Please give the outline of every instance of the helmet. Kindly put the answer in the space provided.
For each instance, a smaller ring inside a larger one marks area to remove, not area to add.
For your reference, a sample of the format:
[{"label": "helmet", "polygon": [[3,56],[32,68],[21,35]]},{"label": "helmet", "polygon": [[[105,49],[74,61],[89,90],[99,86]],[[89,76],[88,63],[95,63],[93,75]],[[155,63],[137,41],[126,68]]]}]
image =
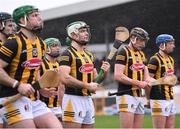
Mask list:
[{"label": "helmet", "polygon": [[13,18],[16,24],[19,24],[19,21],[21,17],[27,17],[28,15],[29,14],[33,12],[34,11],[38,11],[38,8],[35,7],[30,5],[25,5],[27,6],[23,6],[16,8],[13,12]]},{"label": "helmet", "polygon": [[0,12],[0,23],[8,20],[12,20],[12,18],[10,14],[5,12]]},{"label": "helmet", "polygon": [[48,47],[49,47],[55,44],[61,45],[61,41],[60,43],[59,39],[55,38],[48,38],[44,40],[44,41],[47,46]]},{"label": "helmet", "polygon": [[[71,38],[71,34],[73,31],[76,35],[77,34],[79,33],[79,29],[84,28],[88,28],[89,30],[89,24],[88,26],[85,22],[81,21],[77,21],[75,22],[74,22],[68,25],[66,28],[68,36]],[[90,33],[90,32],[89,31],[89,33]]]},{"label": "helmet", "polygon": [[14,33],[16,29],[13,29],[11,33],[11,30],[6,30],[5,26],[6,28],[6,22],[9,21],[13,22],[14,27],[16,28],[16,27],[13,20],[11,15],[8,13],[4,12],[0,12],[0,24],[1,24],[0,28],[0,32],[4,34],[4,35],[8,37],[13,33]]},{"label": "helmet", "polygon": [[161,34],[157,36],[156,41],[156,45],[159,46],[160,46],[161,43],[165,43],[170,41],[174,41],[175,40],[172,35],[166,34]]},{"label": "helmet", "polygon": [[54,58],[57,58],[60,54],[60,47],[58,51],[53,51],[51,47],[53,45],[57,45],[61,46],[61,41],[60,43],[59,39],[55,38],[48,38],[44,40],[45,44],[47,45],[48,51],[45,52],[50,56]]},{"label": "helmet", "polygon": [[66,44],[69,48],[71,45],[71,39],[68,37],[66,37]]},{"label": "helmet", "polygon": [[149,35],[148,37],[149,34],[143,29],[139,27],[136,27],[132,29],[130,33],[130,38],[132,36],[136,36],[141,39],[144,40],[148,41],[149,39]]}]

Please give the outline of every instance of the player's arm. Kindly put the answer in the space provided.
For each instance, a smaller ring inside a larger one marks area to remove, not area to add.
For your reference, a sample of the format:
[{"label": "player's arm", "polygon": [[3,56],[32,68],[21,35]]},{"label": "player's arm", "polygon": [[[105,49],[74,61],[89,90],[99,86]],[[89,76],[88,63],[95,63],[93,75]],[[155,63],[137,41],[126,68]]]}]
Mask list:
[{"label": "player's arm", "polygon": [[[148,63],[144,70],[144,80],[148,82],[156,80],[153,78],[157,70],[158,65],[158,61],[154,58],[151,58]],[[151,88],[152,87],[146,87],[145,90],[146,98],[149,99]]]},{"label": "player's arm", "polygon": [[96,83],[90,82],[92,83],[86,83],[79,80],[75,78],[70,75],[69,75],[71,68],[68,66],[63,66],[65,65],[59,67],[59,73],[61,80],[61,82],[67,86],[69,86],[76,87],[82,89],[80,88],[85,88],[89,90],[91,92],[95,92],[96,90],[96,88],[98,84]]},{"label": "player's arm", "polygon": [[86,88],[90,91],[94,92],[95,91],[98,84],[96,83],[86,83],[79,80],[75,78],[70,75],[69,75],[71,70],[72,58],[70,54],[70,52],[69,54],[66,50],[61,56],[60,61],[59,73],[62,83],[66,85],[67,86],[71,86],[79,88]]},{"label": "player's arm", "polygon": [[4,69],[4,68],[8,66],[8,64],[13,60],[11,59],[15,56],[17,48],[17,42],[16,44],[15,40],[9,40],[1,47],[0,52],[0,80],[1,84],[5,85],[6,86],[13,87],[14,85],[14,87],[18,84],[16,84],[17,82],[18,81],[10,77]]},{"label": "player's arm", "polygon": [[127,85],[135,85],[141,87],[139,88],[144,88],[147,84],[147,83],[142,81],[134,80],[130,78],[124,74],[125,70],[125,68],[127,56],[124,48],[122,49],[121,49],[116,57],[115,67],[114,72],[114,79],[117,81]]},{"label": "player's arm", "polygon": [[115,80],[122,83],[129,85],[135,85],[135,83],[132,79],[128,77],[123,73],[125,69],[125,66],[121,64],[115,64],[114,77]]},{"label": "player's arm", "polygon": [[[143,62],[145,65],[144,69],[144,73],[143,80],[147,81],[148,82],[156,80],[153,78],[155,73],[156,73],[157,69],[157,67],[156,67],[158,64],[157,60],[156,60],[153,58],[152,57],[148,63],[147,60]],[[150,69],[152,70],[148,69],[149,65],[150,66],[154,69]],[[148,71],[150,70],[150,72]]]},{"label": "player's arm", "polygon": [[150,59],[147,66],[150,77],[154,78],[155,75],[159,66],[158,60],[154,57],[150,58]]},{"label": "player's arm", "polygon": [[3,68],[7,67],[8,65],[8,63],[1,59],[0,60],[0,80],[1,84],[2,84],[6,86],[13,87],[14,84],[15,86],[16,80],[12,78],[7,74]]},{"label": "player's arm", "polygon": [[0,50],[0,83],[4,85],[4,86],[8,86],[13,88],[17,88],[18,92],[22,94],[23,95],[27,95],[27,96],[33,93],[34,91],[33,87],[29,84],[25,84],[21,83],[17,80],[14,79],[10,77],[4,69],[4,68],[8,66],[16,54],[17,53],[18,45],[15,39],[11,39],[4,43]]},{"label": "player's arm", "polygon": [[126,53],[124,48],[122,48],[119,52],[117,56],[116,57],[115,63],[114,74],[114,79],[119,82],[129,85],[135,85],[135,81],[134,81],[130,78],[128,77],[124,74],[125,68],[127,57]]}]

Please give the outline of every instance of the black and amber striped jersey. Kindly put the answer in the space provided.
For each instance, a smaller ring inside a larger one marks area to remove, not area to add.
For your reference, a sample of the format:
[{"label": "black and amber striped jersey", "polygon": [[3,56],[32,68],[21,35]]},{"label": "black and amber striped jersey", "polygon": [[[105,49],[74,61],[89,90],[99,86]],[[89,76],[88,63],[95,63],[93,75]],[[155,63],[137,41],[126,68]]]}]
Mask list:
[{"label": "black and amber striped jersey", "polygon": [[[126,46],[119,51],[116,57],[116,61],[115,64],[120,64],[125,66],[125,70],[123,72],[126,76],[134,80],[136,80],[143,81],[144,69],[144,68],[146,64],[146,60],[145,55],[143,51],[136,51],[132,50]],[[118,91],[119,92],[121,92],[117,95],[122,95],[127,94],[133,96],[142,96],[142,92],[140,88],[138,89],[139,88],[135,85],[129,85],[122,83],[124,82],[119,82]]]},{"label": "black and amber striped jersey", "polygon": [[[73,47],[71,46],[65,50],[61,56],[60,61],[60,66],[62,65],[66,65],[70,67],[71,67],[70,75],[75,78],[81,81],[89,83],[93,81],[94,77],[94,57],[92,53],[86,50],[81,51],[83,52],[78,51]],[[86,89],[82,88],[84,89],[73,88],[70,86],[66,86],[65,89],[65,94],[69,94],[81,96],[85,96],[90,95],[90,92]]]},{"label": "black and amber striped jersey", "polygon": [[[45,72],[47,70],[51,70],[55,69],[59,67],[59,63],[57,62],[54,63],[50,62],[46,57],[45,59],[44,57],[43,62],[40,68],[40,76],[42,76]],[[58,98],[58,96],[52,97],[46,98],[48,97],[42,97],[44,96],[40,95],[40,100],[41,100],[46,103],[46,104],[49,108],[56,107],[60,107],[60,102]],[[58,88],[57,89],[58,91]]]},{"label": "black and amber striped jersey", "polygon": [[[165,76],[169,74],[173,74],[174,72],[174,61],[172,57],[170,56],[166,57],[166,58],[162,56],[158,53],[155,54],[155,55],[151,57],[149,63],[148,62],[148,67],[149,73],[154,74],[154,78],[157,79],[158,79]],[[158,85],[160,86],[155,86],[151,88],[150,97],[150,99],[163,100],[168,100],[173,99],[173,88],[167,85]]]},{"label": "black and amber striped jersey", "polygon": [[[38,74],[39,69],[42,62],[43,55],[45,54],[46,45],[44,44],[42,40],[37,37],[34,43],[30,43],[32,42],[21,32],[19,32],[19,33],[12,37],[9,37],[9,39],[3,45],[0,50],[0,59],[8,63],[8,69],[6,69],[6,71],[10,77],[11,77],[23,83],[28,83],[32,84],[33,83],[37,80]],[[17,90],[10,87],[4,86],[2,86],[0,97],[4,97],[11,96],[17,94]]]}]

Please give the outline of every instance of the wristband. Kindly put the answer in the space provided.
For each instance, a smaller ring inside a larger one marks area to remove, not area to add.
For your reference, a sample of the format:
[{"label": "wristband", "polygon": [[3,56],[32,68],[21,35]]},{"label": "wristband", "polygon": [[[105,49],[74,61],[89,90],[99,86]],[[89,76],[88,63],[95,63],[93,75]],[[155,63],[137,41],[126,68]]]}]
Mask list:
[{"label": "wristband", "polygon": [[13,84],[12,88],[17,88],[20,84],[20,82],[16,80]]}]

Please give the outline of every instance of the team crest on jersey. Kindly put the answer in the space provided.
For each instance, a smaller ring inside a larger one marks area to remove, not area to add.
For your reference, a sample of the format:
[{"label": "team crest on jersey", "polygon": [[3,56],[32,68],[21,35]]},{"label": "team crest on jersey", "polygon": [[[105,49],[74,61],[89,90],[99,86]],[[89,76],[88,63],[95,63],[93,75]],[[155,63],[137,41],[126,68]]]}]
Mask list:
[{"label": "team crest on jersey", "polygon": [[82,65],[79,69],[80,72],[83,73],[91,73],[93,71],[94,67],[94,65],[89,63]]},{"label": "team crest on jersey", "polygon": [[36,69],[40,67],[42,63],[42,60],[38,58],[33,58],[31,59],[26,61],[22,63],[22,67],[24,67],[30,69]]},{"label": "team crest on jersey", "polygon": [[135,63],[137,64],[132,64],[130,67],[131,70],[134,71],[140,71],[144,69],[145,65],[142,63]]},{"label": "team crest on jersey", "polygon": [[33,57],[37,57],[38,54],[37,49],[38,48],[33,48],[32,53],[33,53]]}]

